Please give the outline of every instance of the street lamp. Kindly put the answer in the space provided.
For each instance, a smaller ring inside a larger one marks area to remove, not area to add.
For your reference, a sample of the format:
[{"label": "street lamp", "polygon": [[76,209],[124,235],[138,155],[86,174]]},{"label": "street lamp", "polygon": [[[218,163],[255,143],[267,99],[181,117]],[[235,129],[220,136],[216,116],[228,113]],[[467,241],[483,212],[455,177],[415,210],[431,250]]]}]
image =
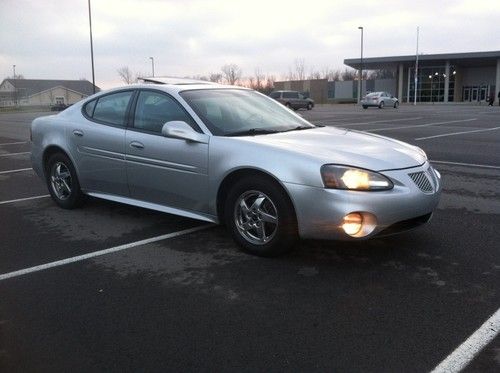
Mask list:
[{"label": "street lamp", "polygon": [[93,92],[95,95],[95,78],[94,65],[93,46],[92,30],[91,13],[91,5],[90,0],[88,0],[89,19],[90,39],[91,55],[92,75]]},{"label": "street lamp", "polygon": [[358,98],[358,105],[361,101],[361,99],[362,97],[361,93],[363,86],[362,84],[363,80],[363,34],[364,30],[363,27],[359,26],[358,29],[361,30],[361,50],[360,69],[359,81]]},{"label": "street lamp", "polygon": [[152,68],[152,77],[156,76],[155,75],[154,70],[154,59],[153,57],[149,57],[150,60],[151,58]]}]

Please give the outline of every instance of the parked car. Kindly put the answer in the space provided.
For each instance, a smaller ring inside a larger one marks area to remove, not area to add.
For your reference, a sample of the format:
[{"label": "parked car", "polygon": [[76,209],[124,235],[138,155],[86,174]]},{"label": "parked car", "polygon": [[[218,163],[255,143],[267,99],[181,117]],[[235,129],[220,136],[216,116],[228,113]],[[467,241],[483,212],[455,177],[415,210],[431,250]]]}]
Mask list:
[{"label": "parked car", "polygon": [[310,111],[314,106],[314,100],[306,97],[302,94],[296,91],[273,91],[270,95],[270,97],[285,105],[285,106],[294,110],[297,110],[301,108],[305,108]]},{"label": "parked car", "polygon": [[63,103],[57,103],[53,105],[52,104],[51,109],[50,107],[51,111],[61,111],[66,109],[69,105],[67,105]]},{"label": "parked car", "polygon": [[235,240],[246,252],[263,256],[277,255],[288,251],[299,238],[358,240],[394,233],[416,227],[429,221],[438,202],[441,190],[440,174],[432,167],[423,151],[417,147],[377,135],[312,124],[268,97],[249,89],[207,84],[170,84],[141,84],[101,92],[85,99],[60,113],[35,119],[31,126],[31,157],[33,168],[45,181],[53,200],[62,208],[70,209],[80,206],[87,195],[215,223],[224,223]]},{"label": "parked car", "polygon": [[399,106],[399,99],[390,94],[386,92],[373,92],[368,94],[361,100],[361,104],[364,110],[370,107],[377,107],[381,109],[385,107],[392,107],[397,109]]}]

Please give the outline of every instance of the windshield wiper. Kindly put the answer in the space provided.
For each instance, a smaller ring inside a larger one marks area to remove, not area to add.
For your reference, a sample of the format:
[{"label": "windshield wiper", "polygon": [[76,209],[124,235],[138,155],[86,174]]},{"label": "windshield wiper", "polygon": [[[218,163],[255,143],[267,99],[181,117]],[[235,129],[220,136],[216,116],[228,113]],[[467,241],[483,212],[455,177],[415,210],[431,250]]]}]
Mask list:
[{"label": "windshield wiper", "polygon": [[227,136],[244,136],[248,135],[251,136],[264,134],[268,134],[277,133],[281,131],[267,129],[259,128],[252,128],[247,130],[234,132],[226,134],[224,135]]},{"label": "windshield wiper", "polygon": [[317,127],[302,126],[298,126],[296,127],[282,131],[280,132],[285,132],[294,131],[310,129],[316,128]]}]

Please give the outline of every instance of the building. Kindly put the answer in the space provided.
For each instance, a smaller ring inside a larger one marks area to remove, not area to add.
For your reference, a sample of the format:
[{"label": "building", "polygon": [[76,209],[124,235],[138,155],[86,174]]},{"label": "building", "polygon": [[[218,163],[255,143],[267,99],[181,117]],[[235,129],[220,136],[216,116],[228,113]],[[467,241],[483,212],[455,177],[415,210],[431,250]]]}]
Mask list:
[{"label": "building", "polygon": [[[480,102],[487,101],[491,94],[494,94],[495,99],[498,103],[498,94],[500,87],[500,51],[489,51],[485,52],[434,54],[427,54],[419,55],[418,75],[416,95],[417,102]],[[416,55],[404,56],[363,58],[362,67],[360,58],[343,60],[346,65],[356,69],[371,70],[385,69],[396,71],[396,77],[392,83],[393,89],[383,89],[396,95],[403,102],[413,102],[415,97],[415,69]],[[362,92],[366,91],[368,87],[364,86]]]},{"label": "building", "polygon": [[[0,107],[11,106],[48,106],[56,104],[73,104],[94,93],[94,87],[91,82],[84,80],[52,80],[30,79],[4,79],[0,86]],[[95,88],[96,93],[100,90],[97,86]]]},{"label": "building", "polygon": [[327,79],[310,79],[308,80],[279,81],[274,82],[274,90],[287,90],[296,91],[300,92],[313,99],[317,103],[326,103],[328,98],[327,94],[328,88],[328,83]]}]

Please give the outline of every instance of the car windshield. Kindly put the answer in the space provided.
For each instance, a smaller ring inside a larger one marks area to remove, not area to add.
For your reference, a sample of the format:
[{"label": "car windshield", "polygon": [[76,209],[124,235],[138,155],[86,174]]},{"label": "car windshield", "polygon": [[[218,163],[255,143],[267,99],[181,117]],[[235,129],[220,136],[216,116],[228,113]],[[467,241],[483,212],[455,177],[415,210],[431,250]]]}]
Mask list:
[{"label": "car windshield", "polygon": [[255,135],[311,128],[317,127],[297,116],[279,103],[254,91],[235,89],[211,89],[209,90],[196,90],[184,91],[179,93],[189,105],[204,122],[212,134],[220,136]]}]

